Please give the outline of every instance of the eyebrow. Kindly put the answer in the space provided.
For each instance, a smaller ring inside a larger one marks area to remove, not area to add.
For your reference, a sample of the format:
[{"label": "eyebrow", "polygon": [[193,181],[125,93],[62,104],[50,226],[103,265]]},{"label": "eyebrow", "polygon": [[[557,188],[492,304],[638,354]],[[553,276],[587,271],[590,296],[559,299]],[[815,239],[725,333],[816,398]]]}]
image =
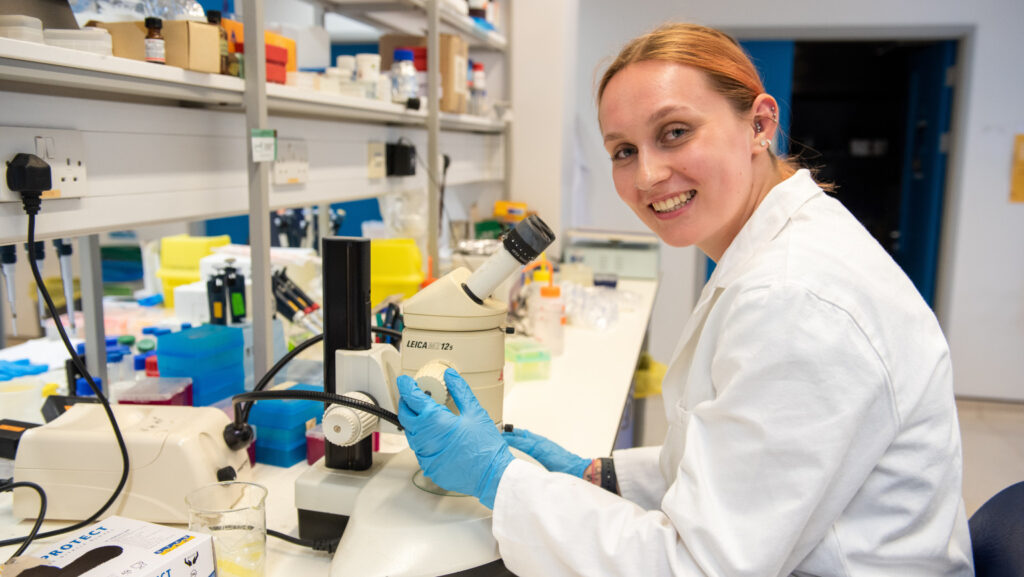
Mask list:
[{"label": "eyebrow", "polygon": [[[662,120],[665,117],[682,110],[689,110],[690,107],[683,105],[667,105],[654,112],[647,120],[647,124],[655,124]],[[623,134],[617,133],[609,133],[604,136],[604,142],[625,138]]]}]

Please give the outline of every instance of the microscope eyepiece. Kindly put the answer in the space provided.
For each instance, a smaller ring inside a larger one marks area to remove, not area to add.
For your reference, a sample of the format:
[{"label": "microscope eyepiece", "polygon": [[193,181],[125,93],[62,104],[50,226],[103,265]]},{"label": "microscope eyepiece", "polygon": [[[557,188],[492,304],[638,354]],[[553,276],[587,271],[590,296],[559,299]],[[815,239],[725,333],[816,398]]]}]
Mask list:
[{"label": "microscope eyepiece", "polygon": [[504,237],[503,246],[520,264],[525,265],[537,258],[555,239],[555,235],[547,225],[537,215],[530,215],[520,223]]},{"label": "microscope eyepiece", "polygon": [[531,215],[519,223],[503,238],[503,248],[486,260],[462,285],[468,296],[479,304],[491,294],[500,283],[513,274],[522,266],[534,260],[554,241],[555,235],[547,225],[537,216]]}]

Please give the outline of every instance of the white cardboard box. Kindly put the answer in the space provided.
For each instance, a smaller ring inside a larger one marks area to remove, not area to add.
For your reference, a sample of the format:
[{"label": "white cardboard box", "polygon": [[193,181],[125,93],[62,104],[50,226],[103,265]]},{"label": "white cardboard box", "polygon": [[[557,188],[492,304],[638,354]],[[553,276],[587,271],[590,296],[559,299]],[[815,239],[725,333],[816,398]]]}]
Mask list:
[{"label": "white cardboard box", "polygon": [[65,568],[76,562],[96,564],[84,573],[73,572],[84,577],[128,576],[133,577],[209,577],[214,575],[214,554],[211,535],[115,516],[111,516],[105,520],[71,535],[66,541],[37,547],[32,553],[45,564]]}]

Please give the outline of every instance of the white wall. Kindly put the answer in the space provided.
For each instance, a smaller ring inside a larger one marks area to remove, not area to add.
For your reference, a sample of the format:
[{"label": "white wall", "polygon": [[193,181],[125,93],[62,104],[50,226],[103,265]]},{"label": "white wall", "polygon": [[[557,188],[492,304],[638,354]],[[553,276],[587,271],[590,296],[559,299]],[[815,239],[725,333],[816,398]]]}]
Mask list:
[{"label": "white wall", "polygon": [[[562,186],[564,224],[642,231],[642,225],[617,198],[610,180],[610,165],[600,143],[593,100],[594,75],[625,41],[667,20],[688,20],[718,27],[743,38],[844,39],[895,38],[961,38],[960,74],[956,90],[953,139],[936,309],[951,345],[958,395],[1024,400],[1024,261],[1019,252],[1024,243],[1024,204],[1008,203],[1013,133],[1024,132],[1024,75],[1020,74],[1024,53],[1024,3],[1017,0],[929,0],[834,2],[799,0],[777,3],[743,0],[713,2],[590,0],[580,3],[577,45],[573,50],[549,35],[562,10],[556,3],[519,1],[516,10],[543,12],[543,18],[518,19],[514,44],[516,69],[521,72],[559,69],[559,49],[575,67],[574,82],[563,89],[549,84],[554,75],[546,73],[535,83],[516,76],[517,113],[514,176],[519,185],[551,187],[555,181],[549,173],[567,164],[573,173],[587,175],[587,187],[576,191]],[[692,249],[663,251],[663,282],[652,327],[652,351],[658,360],[667,361],[680,325],[692,307],[699,260]],[[572,159],[554,159],[578,133],[583,168],[572,170]],[[554,113],[563,91],[574,92],[575,103]],[[548,109],[521,106],[526,102],[538,103]],[[566,122],[578,122],[573,130],[564,129]],[[561,137],[561,147],[550,140]]]},{"label": "white wall", "polygon": [[[576,64],[576,31],[579,0],[565,0],[556,2],[521,0],[511,2],[512,90],[511,99],[515,117],[512,130],[511,199],[526,201],[557,234],[567,228],[562,193],[570,188],[572,180],[572,144],[573,117],[563,112],[575,107],[575,88],[572,80]],[[548,251],[559,255],[560,237]]]}]

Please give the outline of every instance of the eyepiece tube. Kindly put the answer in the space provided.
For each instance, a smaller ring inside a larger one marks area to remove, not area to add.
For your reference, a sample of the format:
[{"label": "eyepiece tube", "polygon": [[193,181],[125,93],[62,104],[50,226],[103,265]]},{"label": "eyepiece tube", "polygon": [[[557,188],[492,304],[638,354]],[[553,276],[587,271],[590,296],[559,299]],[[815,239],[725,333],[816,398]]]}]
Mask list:
[{"label": "eyepiece tube", "polygon": [[529,263],[542,253],[555,239],[554,233],[539,217],[532,215],[522,221],[503,238],[503,248],[485,261],[466,281],[464,288],[474,300],[481,301],[486,298],[507,278],[513,274],[522,266]]}]

